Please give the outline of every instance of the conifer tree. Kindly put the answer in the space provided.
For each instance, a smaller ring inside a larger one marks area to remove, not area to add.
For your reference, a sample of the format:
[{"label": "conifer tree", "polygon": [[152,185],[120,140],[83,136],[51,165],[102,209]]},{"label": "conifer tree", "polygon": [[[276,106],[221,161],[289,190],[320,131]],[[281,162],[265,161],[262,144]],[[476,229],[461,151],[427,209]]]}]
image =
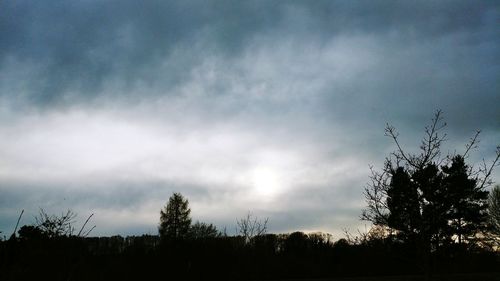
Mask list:
[{"label": "conifer tree", "polygon": [[185,238],[188,236],[191,224],[190,211],[188,200],[183,197],[180,193],[174,193],[169,199],[168,204],[160,211],[160,215],[159,234],[162,239],[176,239]]}]

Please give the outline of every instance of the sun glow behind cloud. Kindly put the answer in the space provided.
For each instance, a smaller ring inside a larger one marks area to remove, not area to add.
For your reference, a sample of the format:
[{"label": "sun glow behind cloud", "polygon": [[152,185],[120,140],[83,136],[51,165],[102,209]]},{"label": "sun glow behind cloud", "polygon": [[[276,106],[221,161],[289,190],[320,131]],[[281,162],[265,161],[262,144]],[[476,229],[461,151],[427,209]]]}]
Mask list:
[{"label": "sun glow behind cloud", "polygon": [[277,195],[282,192],[285,184],[282,178],[275,169],[269,167],[263,166],[259,166],[254,170],[252,172],[252,184],[254,191],[255,195],[260,199],[264,201],[271,200]]},{"label": "sun glow behind cloud", "polygon": [[[127,225],[133,224],[131,229],[145,228],[153,232],[158,211],[172,190],[181,192],[190,198],[195,216],[221,223],[231,221],[250,210],[266,214],[287,212],[292,194],[307,192],[307,185],[320,186],[336,184],[338,174],[359,163],[343,161],[346,166],[329,161],[325,163],[316,163],[319,146],[306,146],[301,142],[287,142],[278,134],[270,139],[268,131],[260,131],[237,123],[227,122],[204,127],[196,126],[190,129],[168,120],[130,119],[129,114],[135,108],[130,108],[126,113],[105,111],[94,109],[77,109],[46,115],[26,115],[0,127],[0,133],[5,137],[0,140],[0,181],[24,184],[19,188],[28,190],[30,185],[43,185],[45,192],[60,194],[61,200],[68,200],[67,207],[84,214],[90,211],[100,215],[96,222],[104,224],[100,233],[123,232]],[[67,203],[52,199],[45,202],[41,201],[31,206],[33,213],[39,207],[56,210]],[[78,199],[68,191],[82,193],[81,181],[85,183],[85,197]],[[108,197],[117,202],[110,205],[93,204]],[[137,193],[136,202],[121,198],[130,192]],[[306,199],[300,208],[313,209],[317,207]],[[203,189],[211,199],[195,196],[199,188]],[[122,201],[133,205],[132,209],[122,209]],[[115,218],[112,223],[103,223],[110,218]],[[86,204],[93,207],[85,209]],[[229,207],[233,212],[227,213]]]},{"label": "sun glow behind cloud", "polygon": [[253,186],[257,193],[269,197],[285,187],[284,180],[293,169],[304,164],[308,152],[298,147],[280,147],[274,142],[264,143],[260,140],[266,138],[257,131],[246,131],[231,124],[187,130],[165,120],[161,125],[145,121],[143,123],[96,111],[75,111],[41,117],[30,116],[21,118],[8,126],[2,126],[1,133],[7,137],[0,139],[1,150],[0,175],[3,180],[26,180],[52,182],[64,182],[85,178],[97,181],[102,179],[175,181],[187,183],[201,183],[211,185],[215,188],[232,184],[236,186]]}]

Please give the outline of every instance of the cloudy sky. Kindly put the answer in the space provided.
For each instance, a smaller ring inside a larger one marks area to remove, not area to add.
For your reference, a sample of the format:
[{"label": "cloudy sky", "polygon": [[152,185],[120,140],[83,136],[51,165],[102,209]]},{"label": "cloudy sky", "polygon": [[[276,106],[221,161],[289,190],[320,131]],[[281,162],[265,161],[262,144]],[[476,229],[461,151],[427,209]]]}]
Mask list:
[{"label": "cloudy sky", "polygon": [[[21,224],[31,223],[40,208],[56,214],[71,209],[78,213],[79,225],[89,214],[94,213],[95,235],[156,233],[160,210],[173,192],[180,192],[189,199],[194,220],[211,222],[234,233],[236,221],[250,211],[260,218],[269,217],[270,232],[307,231],[326,231],[339,236],[343,229],[365,229],[358,217],[364,205],[363,189],[369,179],[369,165],[381,168],[384,157],[395,148],[383,132],[387,121],[399,129],[402,143],[414,152],[425,128],[436,109],[442,109],[447,123],[448,141],[443,150],[462,152],[466,142],[478,129],[482,130],[480,148],[473,153],[473,161],[492,158],[500,139],[500,5],[495,1],[95,1],[15,1],[0,2],[0,232],[11,233],[21,209],[26,210]],[[499,183],[499,170],[493,177]]]}]

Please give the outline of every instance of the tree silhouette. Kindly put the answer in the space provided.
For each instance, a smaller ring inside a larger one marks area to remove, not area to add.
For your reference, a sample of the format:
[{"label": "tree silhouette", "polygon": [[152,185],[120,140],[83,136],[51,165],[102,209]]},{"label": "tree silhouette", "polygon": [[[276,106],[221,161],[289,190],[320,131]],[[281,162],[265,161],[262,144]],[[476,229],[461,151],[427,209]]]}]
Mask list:
[{"label": "tree silhouette", "polygon": [[40,228],[36,226],[30,225],[25,225],[20,228],[18,232],[19,236],[19,239],[24,240],[37,240],[42,238],[46,236]]},{"label": "tree silhouette", "polygon": [[489,223],[491,228],[491,232],[500,239],[500,185],[496,185],[491,191],[488,198],[488,209]]},{"label": "tree silhouette", "polygon": [[418,233],[420,223],[421,223],[419,199],[418,192],[408,172],[403,167],[398,167],[395,171],[391,171],[392,178],[387,193],[387,207],[389,211],[387,218],[387,225],[392,228],[399,230],[405,238],[409,239]]},{"label": "tree silhouette", "polygon": [[256,237],[266,234],[267,228],[268,218],[262,221],[255,217],[249,212],[248,212],[246,217],[237,220],[237,231],[244,239],[246,243],[250,243]]},{"label": "tree silhouette", "polygon": [[470,167],[465,164],[465,160],[462,156],[458,155],[453,157],[451,165],[441,167],[445,176],[443,182],[444,199],[446,204],[444,211],[446,211],[445,218],[449,221],[447,235],[449,239],[455,234],[460,244],[464,240],[474,240],[477,233],[486,229],[487,217],[487,203],[488,193],[483,187],[478,185],[478,180],[470,175]]},{"label": "tree silhouette", "polygon": [[192,225],[189,230],[189,237],[192,238],[196,239],[205,238],[213,238],[221,236],[220,232],[217,229],[213,224],[209,224],[202,222],[198,222],[198,221]]},{"label": "tree silhouette", "polygon": [[47,237],[51,238],[61,236],[69,236],[73,234],[74,230],[73,224],[75,223],[76,214],[72,211],[68,210],[60,216],[47,214],[43,209],[40,209],[39,216],[35,217],[36,225]]},{"label": "tree silhouette", "polygon": [[184,238],[188,236],[191,224],[190,211],[188,200],[183,197],[180,193],[174,193],[169,199],[168,203],[160,213],[160,217],[159,234],[162,239],[175,239]]},{"label": "tree silhouette", "polygon": [[[72,236],[87,237],[92,231],[96,227],[95,225],[89,229],[85,228],[90,219],[92,218],[93,214],[90,215],[82,226],[76,235],[74,225],[76,221],[77,214],[72,211],[73,210],[68,210],[60,215],[56,215],[54,214],[50,215],[40,208],[39,215],[35,217],[35,226],[45,237],[52,238],[64,236]],[[34,229],[30,229],[30,231]]]},{"label": "tree silhouette", "polygon": [[437,111],[430,125],[425,128],[425,134],[420,146],[420,154],[411,154],[404,150],[400,144],[397,131],[394,127],[387,125],[385,132],[396,144],[397,150],[387,157],[382,172],[377,172],[372,168],[371,182],[365,189],[365,196],[367,203],[367,207],[363,212],[361,218],[370,221],[376,225],[385,226],[395,230],[397,235],[405,241],[417,243],[421,249],[428,252],[443,245],[455,242],[455,236],[458,243],[462,243],[464,239],[470,242],[475,239],[477,233],[484,228],[486,220],[486,205],[487,193],[484,188],[491,183],[490,177],[493,169],[497,164],[500,154],[500,149],[497,148],[496,156],[490,166],[485,164],[476,171],[470,166],[465,163],[469,151],[477,146],[478,131],[466,146],[466,152],[462,155],[441,155],[441,146],[447,136],[440,131],[447,125],[442,121],[441,112]]}]

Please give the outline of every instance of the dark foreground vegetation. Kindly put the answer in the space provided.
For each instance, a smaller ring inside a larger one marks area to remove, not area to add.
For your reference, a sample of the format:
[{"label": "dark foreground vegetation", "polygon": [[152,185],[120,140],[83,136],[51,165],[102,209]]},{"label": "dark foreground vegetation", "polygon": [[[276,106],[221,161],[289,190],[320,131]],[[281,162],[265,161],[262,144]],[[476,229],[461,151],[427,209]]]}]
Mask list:
[{"label": "dark foreground vegetation", "polygon": [[0,280],[202,280],[206,279],[227,280],[278,280],[301,279],[362,280],[500,280],[500,185],[490,191],[486,188],[492,185],[491,175],[500,157],[499,147],[490,166],[485,162],[476,169],[467,162],[469,152],[476,148],[479,133],[473,136],[462,154],[441,155],[440,147],[446,136],[439,132],[443,127],[441,112],[437,112],[422,141],[419,153],[413,154],[404,150],[393,127],[386,127],[386,133],[396,144],[397,150],[387,158],[381,171],[372,170],[371,182],[365,190],[367,206],[360,217],[374,224],[369,232],[353,236],[347,233],[345,238],[333,242],[330,235],[318,233],[267,234],[267,219],[260,220],[250,215],[237,221],[238,235],[229,236],[211,224],[200,222],[192,223],[188,201],[179,193],[174,193],[160,213],[159,235],[146,235],[135,237],[87,237],[94,227],[86,227],[91,215],[77,232],[73,226],[75,216],[70,210],[60,216],[46,214],[42,209],[33,225],[24,225],[17,232],[17,224],[11,238],[0,241]]},{"label": "dark foreground vegetation", "polygon": [[[299,232],[286,235],[266,234],[247,241],[241,236],[160,241],[159,236],[119,237],[121,236],[93,238],[70,237],[18,239],[0,242],[0,261],[1,267],[0,280],[154,280],[201,280],[206,278],[221,280],[251,280],[350,277],[373,276],[416,276],[424,274],[419,257],[419,249],[390,238],[371,238],[355,243],[344,239],[331,243],[325,235],[317,234],[309,235]],[[437,251],[432,254],[431,270],[433,275],[464,274],[461,276],[486,276],[500,278],[500,257],[497,253],[479,248],[474,250],[457,246]]]}]

